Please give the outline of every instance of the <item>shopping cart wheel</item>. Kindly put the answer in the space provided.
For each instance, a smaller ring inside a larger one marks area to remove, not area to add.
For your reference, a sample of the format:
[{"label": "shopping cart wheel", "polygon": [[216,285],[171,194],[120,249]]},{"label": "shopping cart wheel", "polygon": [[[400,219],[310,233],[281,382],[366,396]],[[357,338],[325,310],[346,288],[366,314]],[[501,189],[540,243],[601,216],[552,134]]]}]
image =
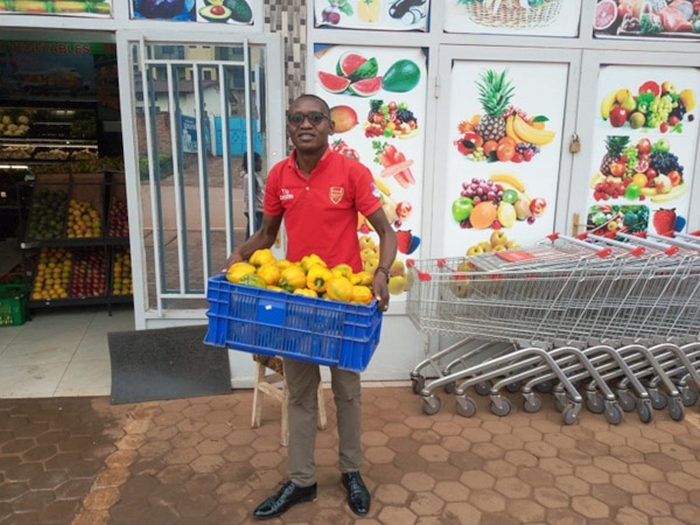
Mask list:
[{"label": "shopping cart wheel", "polygon": [[578,413],[580,409],[580,404],[574,403],[563,412],[563,420],[566,425],[570,425],[574,423],[577,419]]},{"label": "shopping cart wheel", "polygon": [[412,374],[411,379],[413,390],[415,394],[419,395],[424,387],[425,383],[425,379],[423,376],[417,375],[413,375]]},{"label": "shopping cart wheel", "polygon": [[622,422],[624,413],[617,403],[616,401],[606,403],[605,410],[604,414],[606,419],[609,423],[613,425],[617,425]]},{"label": "shopping cart wheel", "polygon": [[529,413],[533,413],[537,412],[541,409],[543,402],[541,396],[535,394],[531,394],[525,397],[525,401],[523,405],[524,410]]},{"label": "shopping cart wheel", "polygon": [[549,393],[553,390],[554,386],[554,382],[552,380],[548,380],[543,382],[536,385],[535,384],[535,389],[542,393]]},{"label": "shopping cart wheel", "polygon": [[456,387],[456,383],[453,381],[444,385],[444,389],[445,393],[450,394],[451,394],[455,391]]},{"label": "shopping cart wheel", "polygon": [[498,395],[499,396],[492,396],[490,406],[492,413],[500,417],[506,416],[510,413],[511,409],[511,405],[509,400]]},{"label": "shopping cart wheel", "polygon": [[650,399],[641,399],[637,405],[637,411],[640,421],[644,423],[650,423],[653,418],[653,411],[651,405]]},{"label": "shopping cart wheel", "polygon": [[477,383],[474,387],[475,391],[480,395],[484,396],[489,394],[490,391],[492,386],[492,382],[487,380],[488,381],[480,382],[482,383]]},{"label": "shopping cart wheel", "polygon": [[522,385],[522,381],[516,381],[516,382],[506,385],[506,390],[511,393],[517,393],[520,389]]},{"label": "shopping cart wheel", "polygon": [[455,398],[457,402],[456,409],[458,414],[464,417],[472,417],[476,412],[476,404],[474,400],[466,396],[458,396]]},{"label": "shopping cart wheel", "polygon": [[624,411],[629,412],[633,411],[637,405],[636,398],[626,389],[619,389],[616,391],[619,404]]},{"label": "shopping cart wheel", "polygon": [[683,420],[685,416],[685,412],[684,407],[682,401],[680,397],[672,397],[669,402],[669,416],[675,421],[679,421]]},{"label": "shopping cart wheel", "polygon": [[441,405],[441,399],[431,395],[423,398],[423,410],[426,415],[433,415],[437,413],[440,409]]},{"label": "shopping cart wheel", "polygon": [[663,392],[656,388],[647,388],[648,392],[650,396],[652,407],[656,410],[661,410],[665,408],[668,404],[668,400]]},{"label": "shopping cart wheel", "polygon": [[605,405],[603,400],[601,396],[596,392],[587,392],[586,403],[587,409],[591,412],[597,414],[603,413],[605,409]]},{"label": "shopping cart wheel", "polygon": [[694,405],[698,400],[698,393],[687,386],[679,386],[678,389],[681,395],[682,401],[685,407],[690,407]]}]

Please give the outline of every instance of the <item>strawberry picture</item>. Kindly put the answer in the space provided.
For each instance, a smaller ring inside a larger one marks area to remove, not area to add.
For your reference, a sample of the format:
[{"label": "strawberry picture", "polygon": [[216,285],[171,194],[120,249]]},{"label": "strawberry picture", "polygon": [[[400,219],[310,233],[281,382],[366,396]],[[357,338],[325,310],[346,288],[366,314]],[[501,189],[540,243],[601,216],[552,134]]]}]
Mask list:
[{"label": "strawberry picture", "polygon": [[420,244],[420,238],[416,236],[412,235],[411,230],[400,230],[396,232],[397,242],[397,248],[400,253],[407,254],[411,254],[417,249]]},{"label": "strawberry picture", "polygon": [[675,208],[669,209],[660,208],[654,212],[652,219],[653,225],[658,235],[672,236],[674,230],[676,219],[676,213]]}]

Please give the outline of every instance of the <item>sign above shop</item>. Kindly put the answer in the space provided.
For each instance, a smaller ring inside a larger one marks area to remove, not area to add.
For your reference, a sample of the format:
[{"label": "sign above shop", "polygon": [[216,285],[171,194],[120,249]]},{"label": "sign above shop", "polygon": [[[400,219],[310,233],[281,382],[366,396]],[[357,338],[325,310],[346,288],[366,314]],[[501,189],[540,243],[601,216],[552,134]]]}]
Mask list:
[{"label": "sign above shop", "polygon": [[4,2],[0,10],[0,16],[6,14],[45,15],[54,15],[88,17],[112,17],[112,0],[16,0],[12,2]]}]

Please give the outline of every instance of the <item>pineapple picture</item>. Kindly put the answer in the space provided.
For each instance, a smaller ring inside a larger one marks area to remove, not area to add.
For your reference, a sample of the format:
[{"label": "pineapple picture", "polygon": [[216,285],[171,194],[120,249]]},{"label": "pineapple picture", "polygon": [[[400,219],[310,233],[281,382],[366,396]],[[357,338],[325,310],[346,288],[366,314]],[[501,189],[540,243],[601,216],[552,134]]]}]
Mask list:
[{"label": "pineapple picture", "polygon": [[476,82],[479,94],[478,100],[482,107],[484,114],[481,118],[475,131],[486,141],[492,140],[497,141],[506,135],[506,121],[504,117],[504,112],[508,108],[514,92],[514,88],[510,81],[506,79],[506,69],[499,74],[490,69],[481,75],[481,81]]},{"label": "pineapple picture", "polygon": [[602,160],[600,168],[600,173],[606,176],[611,175],[610,167],[619,160],[629,143],[629,137],[625,136],[608,136],[605,141],[606,153]]}]

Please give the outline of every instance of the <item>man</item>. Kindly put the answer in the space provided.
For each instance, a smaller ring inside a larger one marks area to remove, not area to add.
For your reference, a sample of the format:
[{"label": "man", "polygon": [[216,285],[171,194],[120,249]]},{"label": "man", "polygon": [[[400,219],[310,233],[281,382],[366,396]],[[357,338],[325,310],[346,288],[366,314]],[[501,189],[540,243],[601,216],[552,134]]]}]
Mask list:
[{"label": "man", "polygon": [[[295,148],[291,155],[274,166],[268,176],[265,192],[262,224],[252,237],[231,254],[228,264],[247,259],[255,250],[270,247],[274,242],[284,218],[288,242],[286,259],[297,261],[314,252],[331,266],[342,263],[348,264],[357,272],[362,269],[357,231],[357,213],[362,213],[374,228],[380,239],[379,266],[373,278],[373,288],[380,310],[387,310],[389,301],[388,283],[390,267],[396,257],[397,238],[382,209],[379,194],[370,171],[359,162],[331,151],[327,143],[335,128],[327,103],[316,95],[305,94],[295,100],[288,110],[286,131]],[[289,479],[278,492],[261,503],[253,513],[256,519],[267,519],[279,516],[295,504],[315,500],[317,490],[314,456],[317,410],[317,390],[320,379],[319,365],[285,358],[284,365],[289,401],[288,413],[289,425],[288,463]],[[331,368],[331,382],[336,406],[339,441],[339,465],[342,483],[347,491],[349,507],[359,516],[367,515],[370,507],[370,495],[359,472],[362,460],[361,441],[361,386],[359,373]]]}]

